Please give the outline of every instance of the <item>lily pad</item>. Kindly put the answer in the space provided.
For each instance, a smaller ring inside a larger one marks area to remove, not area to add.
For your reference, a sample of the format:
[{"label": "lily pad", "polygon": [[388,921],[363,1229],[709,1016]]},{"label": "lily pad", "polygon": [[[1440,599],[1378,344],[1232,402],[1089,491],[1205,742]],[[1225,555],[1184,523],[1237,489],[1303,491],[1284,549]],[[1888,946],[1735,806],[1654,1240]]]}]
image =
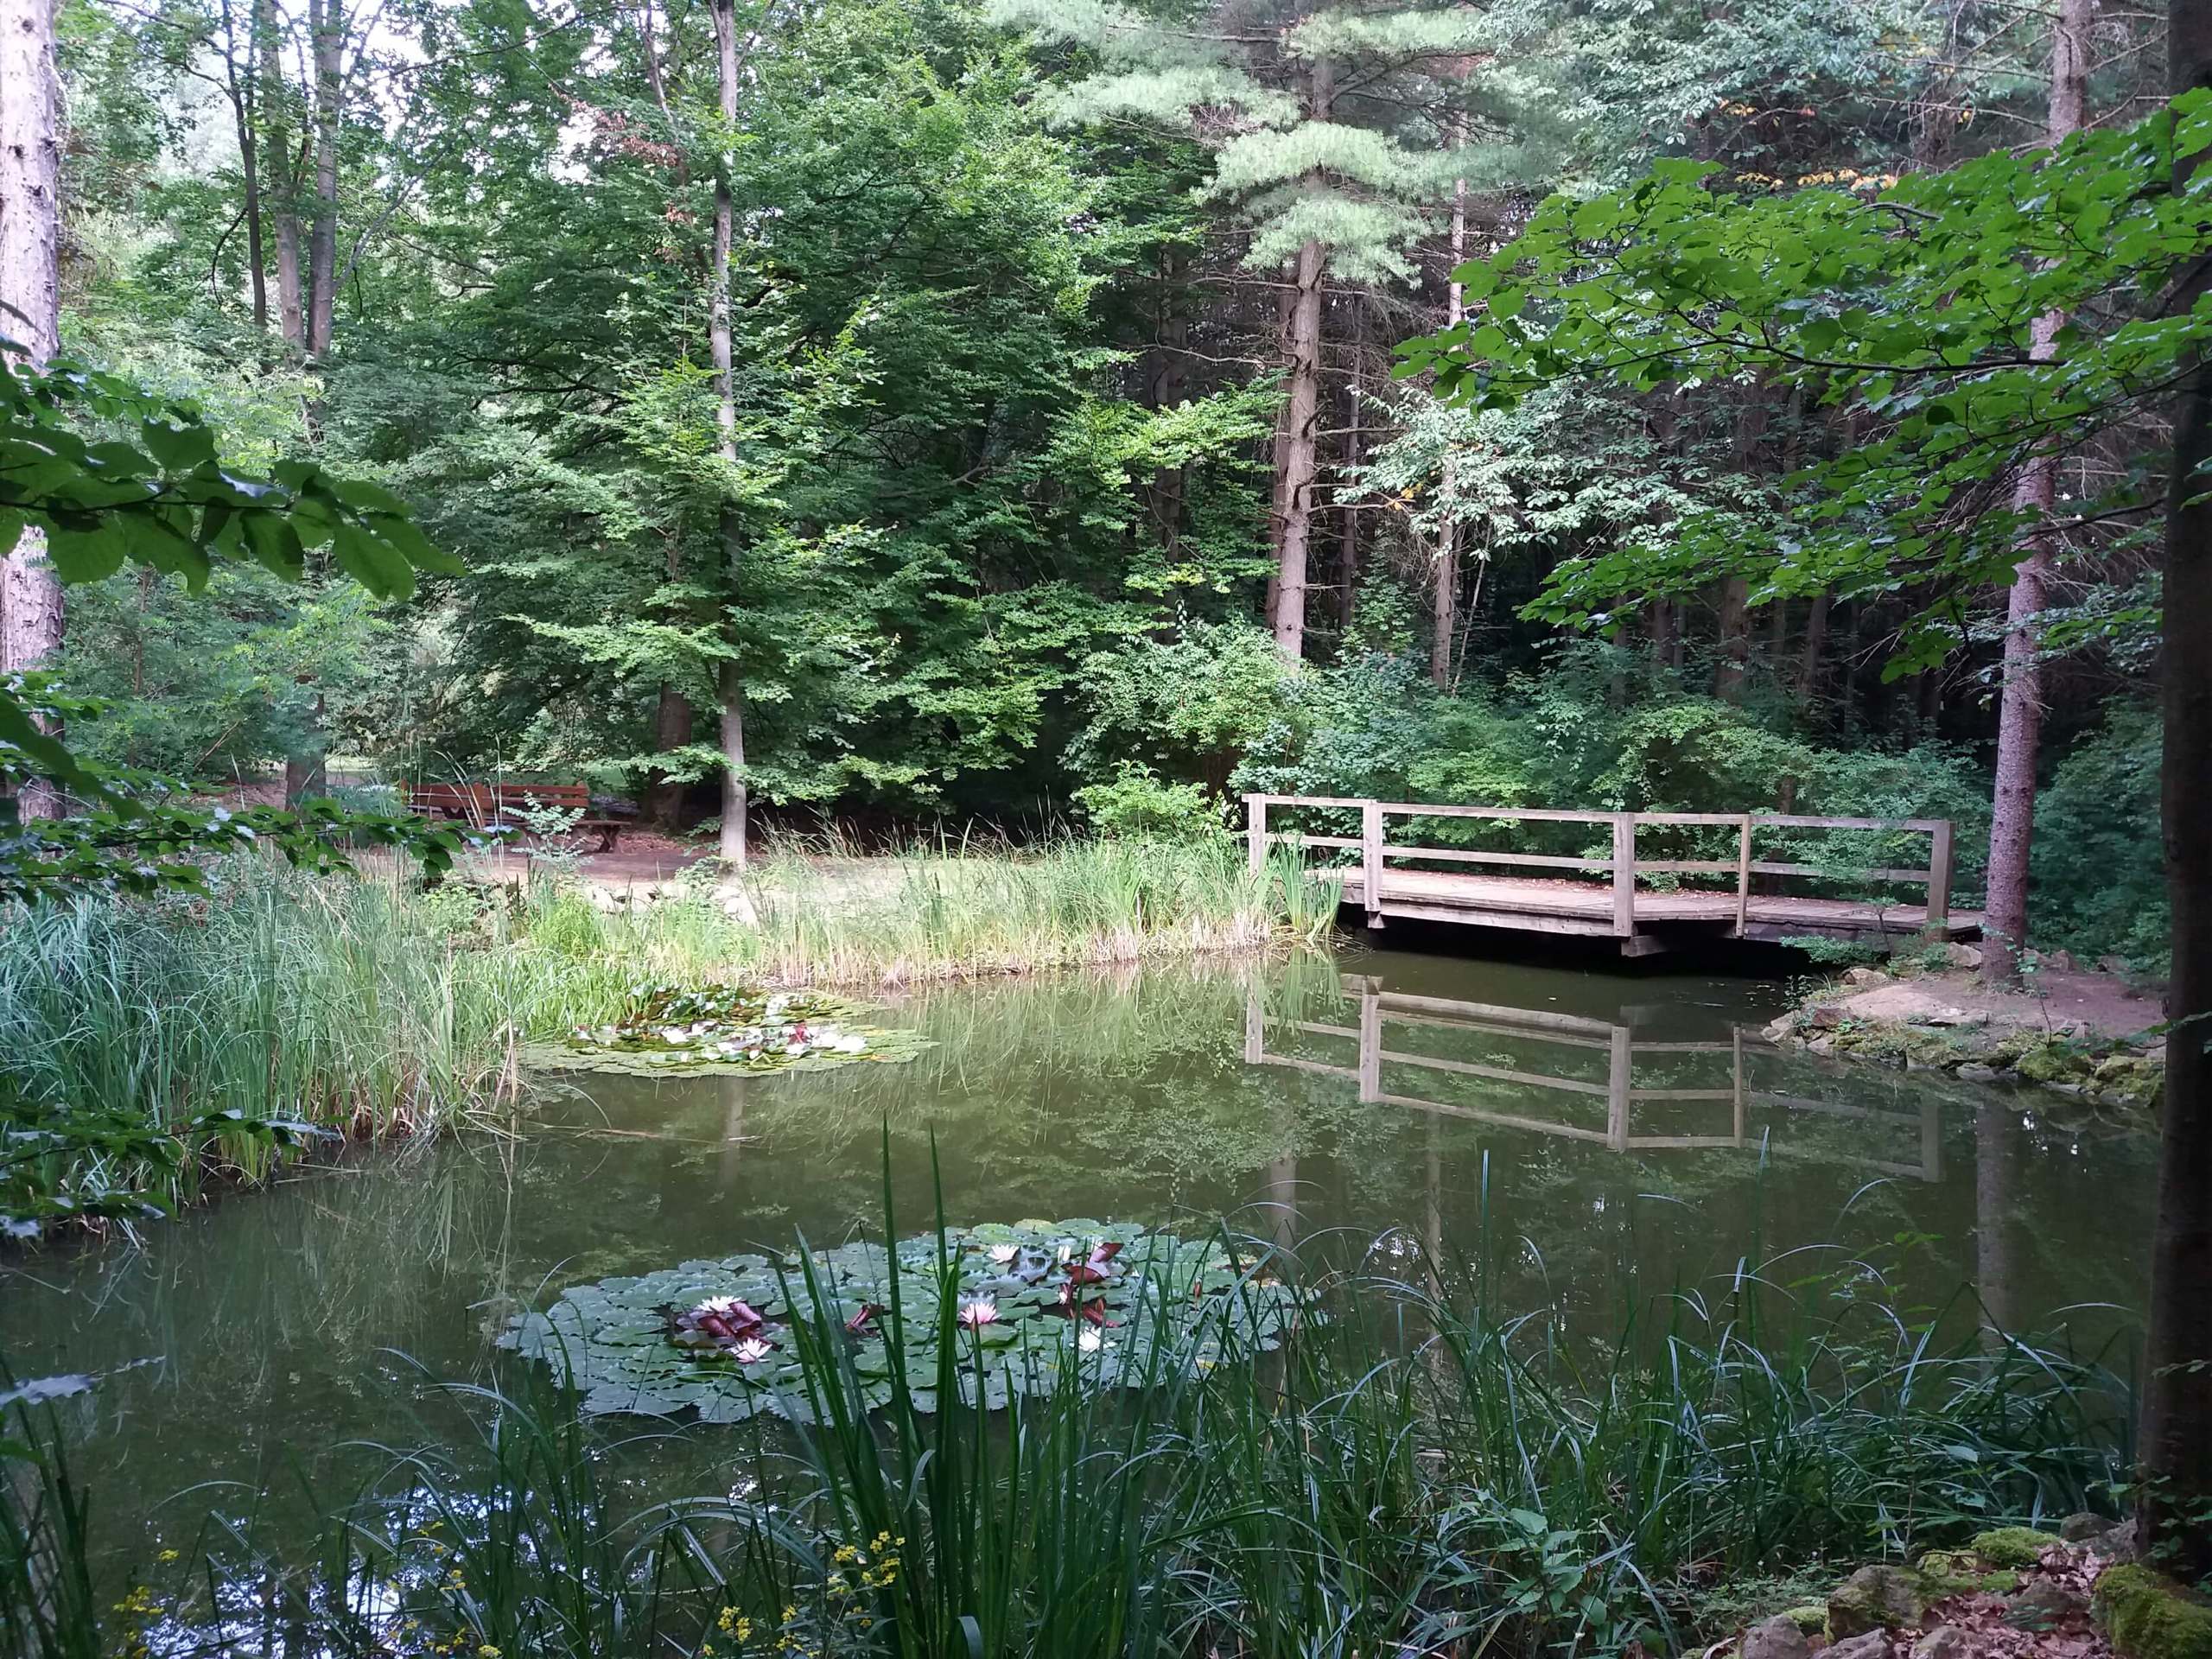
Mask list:
[{"label": "lily pad", "polygon": [[520,1058],[531,1069],[605,1071],[650,1076],[680,1073],[761,1073],[798,1069],[817,1071],[849,1064],[908,1060],[932,1045],[917,1033],[861,1023],[856,1006],[813,992],[771,993],[756,987],[721,984],[694,986],[645,981],[629,988],[615,1021],[601,1026],[577,1027],[561,1041],[525,1046]]},{"label": "lily pad", "polygon": [[894,1252],[869,1242],[777,1259],[747,1254],[582,1285],[510,1324],[499,1344],[544,1363],[580,1395],[586,1413],[669,1416],[694,1409],[702,1421],[736,1421],[766,1412],[810,1423],[814,1415],[801,1350],[846,1361],[870,1406],[889,1404],[899,1376],[920,1410],[935,1408],[948,1319],[960,1397],[991,1408],[1068,1383],[1092,1389],[1128,1386],[1244,1359],[1275,1347],[1307,1308],[1305,1296],[1229,1243],[1084,1219],[956,1229],[902,1242]]}]

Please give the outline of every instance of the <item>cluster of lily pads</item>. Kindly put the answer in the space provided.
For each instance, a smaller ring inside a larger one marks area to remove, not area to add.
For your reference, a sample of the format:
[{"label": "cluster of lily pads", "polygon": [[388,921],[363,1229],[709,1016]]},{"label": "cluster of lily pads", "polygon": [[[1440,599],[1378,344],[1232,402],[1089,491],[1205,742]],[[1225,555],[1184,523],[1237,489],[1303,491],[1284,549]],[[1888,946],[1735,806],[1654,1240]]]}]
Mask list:
[{"label": "cluster of lily pads", "polygon": [[1135,1225],[1081,1220],[988,1224],[903,1241],[893,1252],[868,1242],[801,1255],[738,1255],[570,1288],[545,1312],[520,1316],[500,1344],[544,1363],[582,1395],[586,1413],[671,1415],[692,1409],[705,1421],[735,1421],[765,1412],[813,1421],[804,1350],[816,1365],[849,1358],[868,1405],[888,1404],[899,1380],[920,1410],[937,1408],[947,1339],[962,1399],[995,1408],[1070,1382],[1090,1389],[1130,1386],[1247,1358],[1276,1346],[1306,1308],[1304,1295],[1224,1240],[1192,1240]]},{"label": "cluster of lily pads", "polygon": [[910,1033],[883,1030],[855,1022],[852,1006],[811,991],[770,993],[757,987],[732,984],[690,985],[646,981],[630,987],[613,1022],[575,1027],[563,1043],[532,1053],[535,1062],[575,1069],[655,1072],[667,1071],[766,1071],[804,1065],[812,1069],[860,1060],[895,1060],[912,1058],[927,1042]]}]

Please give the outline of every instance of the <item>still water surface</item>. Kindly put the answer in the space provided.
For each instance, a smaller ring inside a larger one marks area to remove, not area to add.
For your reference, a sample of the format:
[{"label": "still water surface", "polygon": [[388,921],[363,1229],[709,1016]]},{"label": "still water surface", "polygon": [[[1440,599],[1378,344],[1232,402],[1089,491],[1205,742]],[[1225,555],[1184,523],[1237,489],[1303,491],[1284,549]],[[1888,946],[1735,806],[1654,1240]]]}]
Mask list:
[{"label": "still water surface", "polygon": [[1224,1215],[1253,1234],[1486,1258],[1501,1301],[1604,1332],[1629,1304],[1675,1291],[1715,1297],[1746,1263],[1783,1287],[1821,1274],[1882,1275],[1902,1305],[1974,1329],[1975,1298],[2014,1327],[2059,1332],[2089,1351],[2128,1331],[2143,1288],[2154,1145],[2145,1130],[2063,1100],[1768,1050],[1754,1035],[1782,1002],[1776,983],[1364,954],[940,989],[899,1000],[881,1019],[923,1029],[937,1044],[915,1063],[766,1078],[575,1078],[504,1137],[470,1135],[403,1154],[358,1155],[146,1231],[143,1245],[22,1258],[0,1273],[0,1348],[19,1374],[111,1372],[70,1414],[113,1528],[152,1514],[165,1534],[210,1507],[359,1477],[369,1453],[339,1441],[409,1446],[456,1432],[436,1382],[500,1380],[491,1342],[513,1310],[571,1283],[790,1241],[831,1243],[881,1225],[886,1132],[900,1231],[921,1231],[933,1206],[932,1136],[946,1218],[956,1224],[1081,1216],[1205,1226]]}]

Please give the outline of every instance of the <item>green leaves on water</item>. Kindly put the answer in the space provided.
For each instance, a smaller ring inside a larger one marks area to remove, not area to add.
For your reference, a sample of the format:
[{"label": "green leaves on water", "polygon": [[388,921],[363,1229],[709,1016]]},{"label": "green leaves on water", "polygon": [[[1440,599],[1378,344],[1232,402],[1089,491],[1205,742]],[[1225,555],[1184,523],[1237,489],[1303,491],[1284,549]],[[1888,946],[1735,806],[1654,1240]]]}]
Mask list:
[{"label": "green leaves on water", "polygon": [[809,991],[775,994],[750,986],[644,982],[631,987],[613,1023],[577,1028],[561,1044],[531,1046],[524,1053],[524,1063],[544,1068],[658,1075],[668,1072],[761,1072],[802,1066],[813,1071],[858,1061],[909,1060],[931,1045],[917,1033],[856,1024],[852,1005]]},{"label": "green leaves on water", "polygon": [[748,1254],[606,1280],[566,1291],[548,1311],[521,1315],[500,1338],[501,1345],[542,1362],[581,1394],[585,1412],[668,1416],[695,1410],[702,1421],[738,1421],[762,1412],[814,1422],[821,1366],[848,1363],[868,1406],[881,1407],[894,1398],[894,1370],[921,1410],[934,1409],[950,1340],[952,1378],[963,1401],[993,1409],[1068,1382],[1090,1389],[1130,1386],[1246,1359],[1275,1346],[1305,1309],[1306,1297],[1224,1240],[1194,1241],[1130,1224],[1076,1219],[953,1229],[899,1244],[894,1254],[871,1242],[779,1258]]}]

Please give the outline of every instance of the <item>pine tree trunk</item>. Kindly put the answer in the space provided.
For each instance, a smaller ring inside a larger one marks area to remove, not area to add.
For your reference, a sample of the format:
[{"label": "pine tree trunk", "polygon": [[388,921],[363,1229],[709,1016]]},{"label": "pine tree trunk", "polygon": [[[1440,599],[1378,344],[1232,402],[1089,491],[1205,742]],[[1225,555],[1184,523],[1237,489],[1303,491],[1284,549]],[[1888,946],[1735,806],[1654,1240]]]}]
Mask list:
[{"label": "pine tree trunk", "polygon": [[[10,355],[41,366],[57,349],[59,315],[58,242],[61,102],[55,55],[55,0],[0,0],[0,333],[21,348]],[[60,584],[47,557],[44,531],[26,528],[0,563],[0,671],[20,671],[46,666],[62,645],[65,613]],[[17,809],[24,817],[54,817],[61,812],[59,793],[41,784],[33,784],[17,797]]]},{"label": "pine tree trunk", "polygon": [[[1263,613],[1271,629],[1279,608],[1283,538],[1287,519],[1288,449],[1290,416],[1287,387],[1285,397],[1278,405],[1270,454],[1270,493],[1267,527],[1268,543],[1272,565],[1263,597]],[[1286,365],[1290,361],[1292,329],[1297,295],[1296,261],[1289,261],[1282,267],[1282,281],[1277,289],[1277,352]]]},{"label": "pine tree trunk", "polygon": [[[2212,658],[2193,634],[2212,612],[2212,506],[2202,499],[2203,468],[2212,464],[2212,365],[2193,365],[2179,396],[2169,492],[2164,602],[2162,816],[2173,946],[2166,1007],[2170,1023],[2156,1217],[2152,1238],[2148,1346],[2140,1438],[2145,1476],[2138,1507],[2144,1547],[2163,1567],[2190,1581],[2212,1575],[2212,839],[2203,830],[2212,820]],[[2171,9],[2169,53],[2171,89],[2175,94],[2212,85],[2212,8],[2197,0],[2176,0]],[[2171,304],[2183,315],[2212,290],[2212,275],[2200,261]]]},{"label": "pine tree trunk", "polygon": [[[1338,618],[1340,637],[1348,632],[1352,621],[1357,581],[1360,537],[1359,512],[1354,492],[1348,485],[1339,490],[1340,531],[1338,569]],[[1348,480],[1363,461],[1363,391],[1359,364],[1356,356],[1347,385],[1348,409],[1344,447],[1344,476]],[[1355,353],[1357,348],[1358,334],[1355,329]]]},{"label": "pine tree trunk", "polygon": [[[1318,239],[1302,245],[1296,263],[1287,349],[1289,383],[1282,456],[1282,532],[1272,620],[1275,645],[1294,663],[1301,660],[1311,538],[1316,494],[1325,251]],[[1331,118],[1334,72],[1327,60],[1318,60],[1310,72],[1308,118],[1322,122]]]},{"label": "pine tree trunk", "polygon": [[1319,242],[1309,240],[1300,250],[1288,348],[1290,376],[1282,467],[1283,537],[1277,569],[1273,629],[1276,645],[1292,662],[1302,659],[1305,607],[1318,461],[1318,425],[1323,253]]},{"label": "pine tree trunk", "polygon": [[[737,454],[729,269],[734,232],[734,207],[727,137],[716,163],[710,297],[710,349],[717,398],[718,451],[734,468]],[[719,855],[727,864],[741,872],[747,863],[749,801],[746,778],[745,690],[741,664],[733,658],[719,664],[720,737],[724,765]],[[719,105],[725,134],[734,127],[737,110],[738,60],[734,0],[709,0],[717,46]],[[741,556],[741,529],[734,505],[725,504],[720,514],[721,537],[728,564],[733,575]]]},{"label": "pine tree trunk", "polygon": [[[1158,276],[1154,363],[1148,389],[1152,409],[1172,410],[1185,401],[1187,370],[1185,353],[1189,336],[1189,319],[1183,302],[1187,276],[1187,257],[1179,248],[1163,252]],[[1171,561],[1178,555],[1184,507],[1185,476],[1183,468],[1162,467],[1154,470],[1150,490],[1150,509],[1156,543]]]},{"label": "pine tree trunk", "polygon": [[[1444,517],[1439,531],[1433,583],[1433,631],[1430,664],[1432,682],[1439,690],[1449,690],[1455,675],[1454,654],[1457,633],[1460,533],[1456,512],[1457,469],[1455,451],[1447,447],[1442,461],[1439,492]],[[1467,182],[1463,176],[1454,180],[1450,229],[1450,262],[1454,272],[1465,260],[1466,234]],[[1447,282],[1446,327],[1457,327],[1465,315],[1464,286],[1454,279]],[[1453,149],[1459,149],[1464,142],[1464,119],[1454,117]]]},{"label": "pine tree trunk", "polygon": [[[2047,525],[2056,506],[2056,459],[2047,453],[2029,459],[2015,487],[2012,505],[2035,518],[2024,534],[2021,557],[2008,598],[1984,931],[1993,949],[1985,949],[1984,976],[1996,984],[2016,979],[2026,943],[2029,871],[2037,789],[2036,774],[2044,709],[2032,618],[2043,609],[2053,557]],[[2084,118],[2088,46],[2093,0],[2062,0],[2053,35],[2048,138],[2053,145],[2082,128]],[[2063,318],[2055,313],[2037,318],[2031,329],[2031,358],[2042,362],[2052,359]]]},{"label": "pine tree trunk", "polygon": [[315,79],[315,211],[310,239],[306,349],[311,358],[319,358],[329,350],[334,317],[337,213],[337,150],[341,97],[340,64],[344,35],[343,0],[310,0],[311,40]]}]

